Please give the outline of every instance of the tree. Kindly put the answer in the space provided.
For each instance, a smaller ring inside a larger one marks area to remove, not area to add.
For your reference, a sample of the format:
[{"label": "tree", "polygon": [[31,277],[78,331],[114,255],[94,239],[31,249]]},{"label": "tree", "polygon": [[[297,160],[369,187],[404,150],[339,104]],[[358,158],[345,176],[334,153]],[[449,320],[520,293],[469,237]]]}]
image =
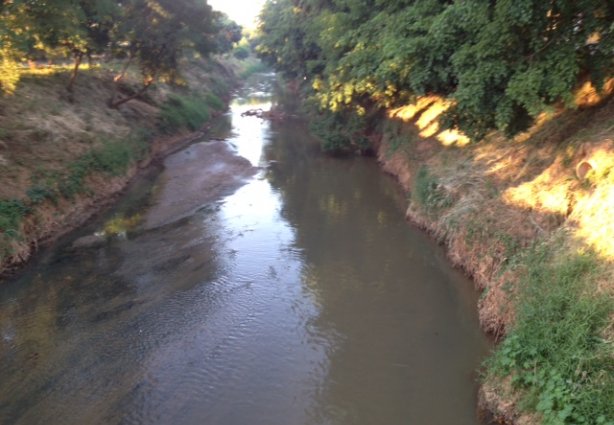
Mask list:
[{"label": "tree", "polygon": [[[135,60],[139,63],[144,86],[133,95],[115,100],[115,93],[109,101],[109,105],[115,108],[128,101],[141,95],[158,79],[173,81],[178,71],[180,58],[186,49],[193,49],[206,56],[219,50],[216,37],[218,28],[215,20],[216,16],[208,4],[194,0],[132,0],[124,6],[123,20],[119,28],[120,36],[115,44],[116,51],[124,55],[128,64]],[[114,79],[118,84],[123,76],[123,71]]]},{"label": "tree", "polygon": [[444,117],[444,124],[462,129],[476,140],[495,128],[511,135],[526,129],[541,114],[561,105],[574,108],[573,93],[578,84],[589,79],[599,88],[611,74],[614,67],[614,4],[611,0],[462,0],[279,0],[267,2],[262,13],[258,51],[262,58],[275,66],[288,77],[302,79],[312,85],[322,106],[334,110],[349,108],[364,110],[363,105],[391,106],[420,95],[436,94],[450,98],[454,104]]}]

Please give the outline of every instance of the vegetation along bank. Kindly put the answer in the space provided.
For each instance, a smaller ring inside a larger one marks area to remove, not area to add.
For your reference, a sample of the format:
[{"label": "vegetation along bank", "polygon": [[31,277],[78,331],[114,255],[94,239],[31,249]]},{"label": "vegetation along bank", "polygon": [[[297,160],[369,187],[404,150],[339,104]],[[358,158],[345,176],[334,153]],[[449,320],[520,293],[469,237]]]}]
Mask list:
[{"label": "vegetation along bank", "polygon": [[117,2],[112,0],[82,1],[53,0],[45,2],[17,1],[3,3],[0,8],[0,270],[6,272],[27,260],[41,243],[74,228],[95,213],[128,183],[138,170],[177,144],[198,136],[213,116],[225,110],[231,89],[236,83],[237,59],[220,59],[219,54],[230,52],[241,37],[241,28],[202,2],[191,0],[150,2],[139,0]]},{"label": "vegetation along bank", "polygon": [[407,218],[428,230],[447,247],[451,260],[472,275],[481,293],[479,305],[482,326],[499,341],[482,374],[481,404],[501,422],[523,424],[614,424],[614,131],[614,25],[614,4],[608,0],[570,1],[479,1],[280,0],[267,2],[262,13],[257,51],[303,93],[305,108],[325,150],[340,153],[375,152],[385,169],[396,176],[409,194]]}]

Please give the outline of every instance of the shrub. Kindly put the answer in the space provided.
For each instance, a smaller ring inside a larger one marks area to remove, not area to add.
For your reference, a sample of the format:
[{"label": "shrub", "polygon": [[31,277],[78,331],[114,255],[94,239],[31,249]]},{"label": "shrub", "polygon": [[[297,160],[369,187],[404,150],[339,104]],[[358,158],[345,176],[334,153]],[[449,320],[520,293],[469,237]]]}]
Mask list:
[{"label": "shrub", "polygon": [[366,150],[369,146],[369,141],[365,134],[367,126],[367,119],[350,111],[337,112],[321,111],[316,115],[312,115],[310,122],[310,128],[312,132],[322,140],[322,149],[327,152],[338,153],[348,152],[357,150],[361,151]]},{"label": "shrub", "polygon": [[234,57],[240,60],[243,60],[249,57],[250,53],[250,50],[248,46],[237,46],[233,51],[232,53]]},{"label": "shrub", "polygon": [[216,95],[213,93],[208,93],[205,97],[205,101],[206,103],[210,108],[215,110],[220,111],[225,109],[225,105],[223,101]]},{"label": "shrub", "polygon": [[[183,129],[196,130],[209,120],[210,116],[207,100],[200,97],[192,96],[171,95],[161,108],[161,126],[162,130],[169,133]],[[209,101],[213,101],[212,97]]]}]

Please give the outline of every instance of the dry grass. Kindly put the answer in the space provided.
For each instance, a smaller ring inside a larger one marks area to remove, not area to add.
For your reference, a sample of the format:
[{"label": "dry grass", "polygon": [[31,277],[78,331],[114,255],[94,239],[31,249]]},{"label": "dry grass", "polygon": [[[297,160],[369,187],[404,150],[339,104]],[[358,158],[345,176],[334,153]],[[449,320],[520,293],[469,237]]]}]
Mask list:
[{"label": "dry grass", "polygon": [[[96,204],[122,188],[131,173],[135,172],[134,162],[148,157],[147,152],[162,150],[167,143],[163,140],[154,139],[144,135],[160,135],[162,131],[160,117],[162,107],[172,93],[190,93],[204,98],[212,92],[221,97],[227,96],[233,80],[232,73],[214,60],[188,62],[183,83],[172,85],[157,83],[138,99],[134,99],[117,109],[108,108],[107,103],[114,91],[113,77],[122,64],[107,64],[103,67],[82,67],[71,95],[66,90],[70,69],[59,66],[22,70],[22,78],[16,90],[11,95],[0,96],[0,259],[3,265],[27,259],[38,241],[72,226],[96,209]],[[129,95],[138,91],[141,85],[138,69],[130,69],[119,85],[117,95]]]},{"label": "dry grass", "polygon": [[[414,190],[419,169],[425,166],[436,181],[436,191],[448,198],[444,207],[434,215],[414,202],[407,211],[410,218],[427,228],[448,246],[450,255],[454,262],[464,267],[485,291],[481,304],[483,324],[489,331],[502,332],[513,320],[511,305],[514,297],[515,275],[506,271],[523,249],[563,228],[579,246],[597,253],[605,261],[614,260],[614,120],[614,100],[598,97],[593,87],[583,86],[577,97],[583,102],[579,110],[561,112],[541,119],[530,131],[513,139],[494,134],[477,144],[449,146],[439,140],[440,133],[429,131],[429,137],[424,137],[438,115],[445,110],[447,104],[436,97],[421,98],[415,103],[389,112],[389,119],[408,123],[401,134],[405,141],[395,153],[379,154],[389,171],[398,175],[407,188]],[[391,142],[385,137],[382,143],[384,151]],[[578,167],[588,169],[578,178]],[[610,91],[614,86],[614,81],[607,84]]]},{"label": "dry grass", "polygon": [[[387,170],[399,175],[406,188],[421,195],[413,195],[407,214],[410,219],[432,232],[447,247],[451,261],[467,270],[483,293],[479,302],[481,324],[499,340],[516,325],[527,332],[522,336],[535,346],[549,345],[550,352],[562,357],[556,361],[547,356],[540,367],[547,375],[549,368],[562,370],[567,361],[589,362],[602,352],[556,346],[556,340],[538,336],[555,334],[547,326],[557,326],[556,319],[540,328],[539,321],[527,321],[525,312],[529,303],[525,287],[528,282],[552,308],[549,312],[559,314],[557,299],[576,299],[589,312],[614,300],[614,98],[605,96],[614,90],[614,80],[609,80],[605,93],[600,94],[588,85],[583,85],[576,96],[580,108],[542,116],[534,127],[511,140],[495,133],[476,144],[443,144],[432,120],[446,107],[439,99],[430,97],[390,112],[389,119],[404,123],[403,130],[384,135],[379,156]],[[598,335],[584,335],[590,327],[584,323],[582,315],[575,317],[580,308],[569,307],[570,314],[561,318],[574,332],[591,342],[600,335],[610,351],[614,335],[614,313],[605,316],[607,325],[597,329]],[[597,386],[588,384],[577,387],[578,402],[560,398],[578,411],[603,398],[590,395]],[[503,396],[495,394],[489,402],[493,408],[508,409],[504,416],[518,419],[519,406],[501,403]],[[567,268],[574,261],[581,265],[588,258],[592,262],[587,273],[565,275]],[[543,399],[556,398],[547,388],[527,384],[525,391]],[[550,254],[547,264],[533,257],[537,245]],[[531,414],[521,417],[528,424],[540,423],[539,415]],[[563,287],[557,276],[568,276],[570,288]],[[595,365],[595,376],[605,373],[610,381],[612,377]],[[392,145],[398,146],[394,153],[382,153]],[[565,382],[556,384],[566,391]],[[535,337],[529,335],[527,329],[535,332]],[[522,377],[524,372],[510,371]],[[564,291],[579,291],[575,295]]]}]

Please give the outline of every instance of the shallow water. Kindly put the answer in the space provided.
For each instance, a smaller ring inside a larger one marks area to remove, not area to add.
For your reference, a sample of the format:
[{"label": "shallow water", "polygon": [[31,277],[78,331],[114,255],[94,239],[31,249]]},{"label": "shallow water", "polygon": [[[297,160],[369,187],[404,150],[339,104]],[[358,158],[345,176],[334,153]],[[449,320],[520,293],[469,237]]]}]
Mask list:
[{"label": "shallow water", "polygon": [[[156,206],[156,198],[164,188],[164,175],[153,172],[141,179],[113,210],[43,253],[18,278],[0,285],[0,424],[210,424],[289,425],[314,424],[383,425],[406,424],[451,425],[476,424],[476,371],[489,345],[477,326],[476,296],[469,281],[448,265],[439,247],[403,220],[404,194],[370,159],[336,159],[324,156],[299,119],[272,123],[240,115],[246,109],[269,106],[270,76],[245,88],[215,132],[214,138],[224,138],[262,171],[232,194],[202,206],[188,216],[150,230],[137,223]],[[117,235],[89,248],[71,248],[73,239],[109,228]]]}]

